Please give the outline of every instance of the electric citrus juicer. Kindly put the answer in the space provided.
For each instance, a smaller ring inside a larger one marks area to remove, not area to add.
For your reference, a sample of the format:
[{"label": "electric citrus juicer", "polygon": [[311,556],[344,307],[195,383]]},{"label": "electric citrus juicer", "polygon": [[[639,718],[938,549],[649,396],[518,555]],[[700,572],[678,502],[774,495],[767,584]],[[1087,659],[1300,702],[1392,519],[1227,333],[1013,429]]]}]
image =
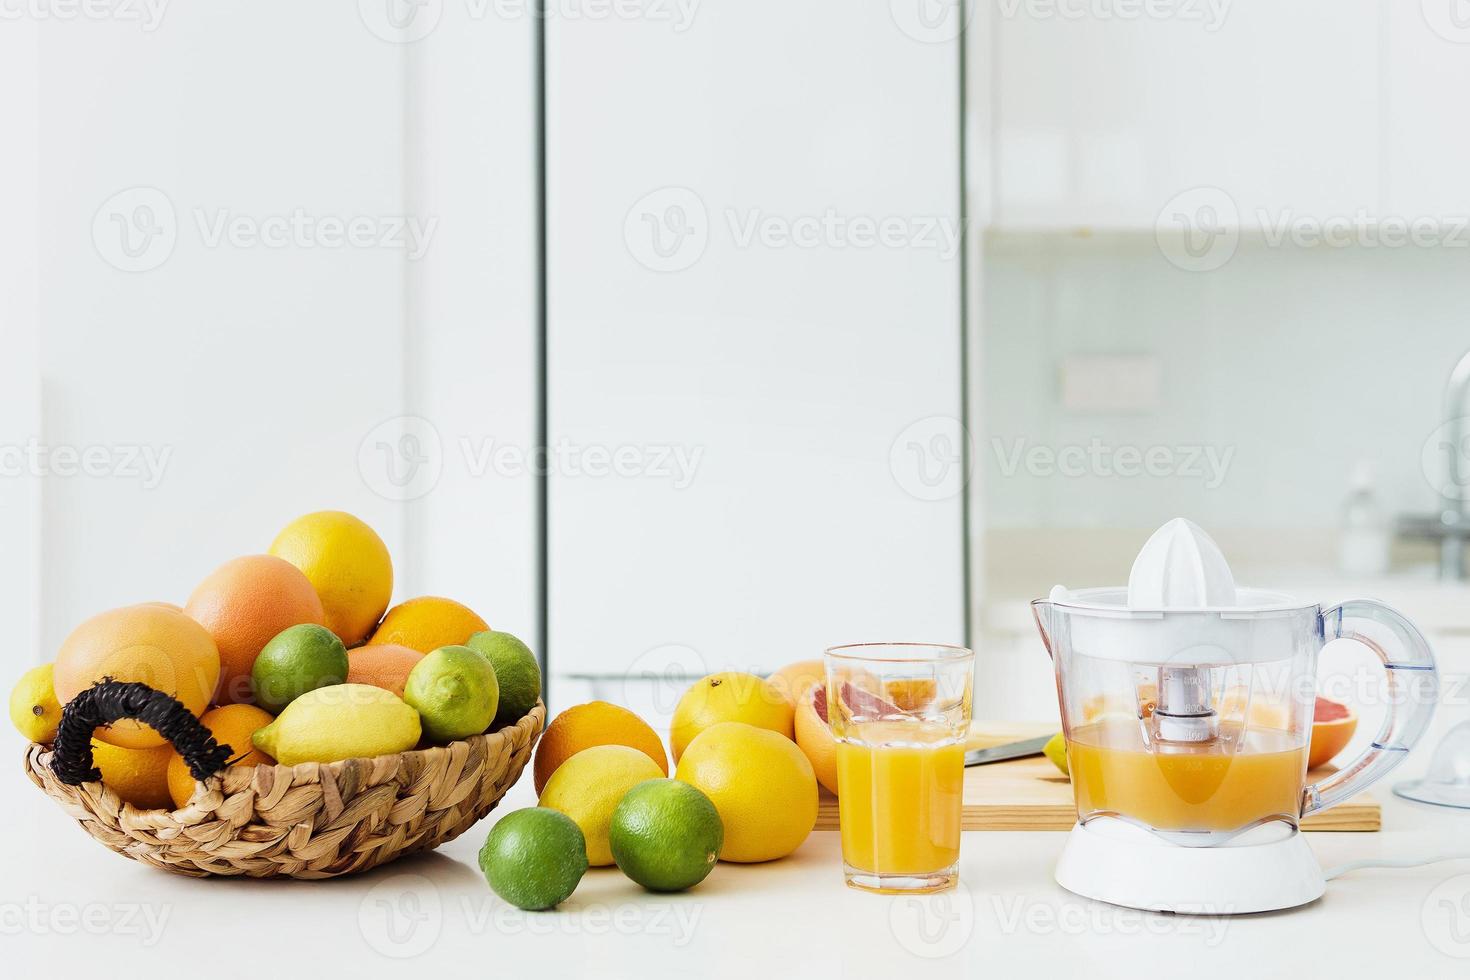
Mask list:
[{"label": "electric citrus juicer", "polygon": [[[1176,518],[1153,534],[1134,561],[1127,586],[1070,591],[1060,586],[1032,604],[1036,622],[1053,661],[1078,817],[1055,870],[1058,884],[1081,896],[1139,909],[1226,914],[1289,908],[1315,900],[1325,891],[1324,875],[1299,830],[1300,819],[1354,796],[1395,768],[1424,733],[1437,699],[1437,676],[1432,651],[1413,623],[1377,600],[1357,599],[1326,609],[1282,594],[1238,588],[1217,544],[1194,523]],[[1317,655],[1326,642],[1340,638],[1357,640],[1379,656],[1387,674],[1388,718],[1366,752],[1316,783],[1307,784],[1306,764],[1315,701]]]}]

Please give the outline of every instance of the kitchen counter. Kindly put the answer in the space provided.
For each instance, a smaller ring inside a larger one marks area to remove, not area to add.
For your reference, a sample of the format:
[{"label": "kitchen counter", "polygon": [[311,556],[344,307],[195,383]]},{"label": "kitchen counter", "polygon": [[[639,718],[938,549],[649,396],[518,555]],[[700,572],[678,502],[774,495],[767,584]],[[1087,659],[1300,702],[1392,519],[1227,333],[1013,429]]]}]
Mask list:
[{"label": "kitchen counter", "polygon": [[[838,834],[814,833],[792,857],[764,866],[721,865],[691,892],[670,896],[645,893],[613,868],[591,870],[574,896],[555,913],[522,913],[495,898],[475,865],[476,852],[496,814],[532,803],[529,779],[522,780],[495,815],[436,853],[400,861],[363,875],[319,883],[188,878],[158,872],[105,851],[17,773],[7,780],[7,832],[0,839],[5,881],[0,899],[0,942],[9,975],[61,977],[88,975],[238,977],[266,980],[298,976],[497,977],[510,978],[718,976],[754,980],[778,977],[1089,977],[1137,980],[1161,964],[1176,964],[1191,978],[1390,975],[1416,978],[1464,977],[1470,969],[1470,859],[1404,870],[1362,870],[1330,883],[1325,898],[1295,911],[1228,918],[1149,915],[1076,898],[1052,883],[1051,868],[1065,836],[1059,833],[965,833],[962,847],[960,891],[922,899],[875,896],[847,889],[840,883]],[[1377,834],[1312,834],[1308,838],[1325,867],[1368,858],[1398,859],[1440,852],[1470,853],[1470,814],[1403,803],[1383,790],[1385,831]]]}]

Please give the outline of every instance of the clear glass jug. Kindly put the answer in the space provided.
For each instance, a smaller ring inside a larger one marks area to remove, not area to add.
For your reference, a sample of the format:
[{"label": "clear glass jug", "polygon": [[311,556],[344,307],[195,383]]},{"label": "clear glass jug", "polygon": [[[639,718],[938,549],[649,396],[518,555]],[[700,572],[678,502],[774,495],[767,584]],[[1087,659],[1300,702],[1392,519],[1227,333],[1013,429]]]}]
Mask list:
[{"label": "clear glass jug", "polygon": [[[1427,728],[1437,700],[1438,680],[1432,650],[1415,626],[1392,608],[1373,600],[1355,599],[1326,609],[1276,593],[1240,589],[1234,606],[1179,610],[1129,609],[1127,589],[1058,590],[1032,603],[1034,616],[1054,665],[1079,824],[1110,816],[1148,830],[1172,844],[1216,846],[1263,825],[1294,833],[1301,818],[1350,798],[1390,772],[1407,754]],[[1316,783],[1306,784],[1319,650],[1338,637],[1363,643],[1379,657],[1387,674],[1387,717],[1366,752]]]}]

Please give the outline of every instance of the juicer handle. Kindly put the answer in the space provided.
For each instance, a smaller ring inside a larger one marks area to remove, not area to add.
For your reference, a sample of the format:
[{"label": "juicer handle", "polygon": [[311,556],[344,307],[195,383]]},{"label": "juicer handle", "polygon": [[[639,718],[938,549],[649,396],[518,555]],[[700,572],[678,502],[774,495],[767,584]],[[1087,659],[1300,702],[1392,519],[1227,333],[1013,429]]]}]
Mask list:
[{"label": "juicer handle", "polygon": [[1429,726],[1438,698],[1438,676],[1432,649],[1418,629],[1400,613],[1385,604],[1373,599],[1353,599],[1322,611],[1323,642],[1345,638],[1365,645],[1379,657],[1387,674],[1388,712],[1382,727],[1366,751],[1333,774],[1304,788],[1301,816],[1329,808],[1358,794],[1392,770],[1405,758]]}]

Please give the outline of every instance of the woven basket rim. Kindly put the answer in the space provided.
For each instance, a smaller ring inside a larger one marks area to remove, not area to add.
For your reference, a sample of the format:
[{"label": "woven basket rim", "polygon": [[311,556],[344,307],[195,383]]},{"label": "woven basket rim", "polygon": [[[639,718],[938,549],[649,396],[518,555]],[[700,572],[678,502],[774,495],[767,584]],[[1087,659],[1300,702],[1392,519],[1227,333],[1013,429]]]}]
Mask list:
[{"label": "woven basket rim", "polygon": [[[194,792],[183,807],[153,808],[139,808],[119,797],[122,807],[120,812],[181,814],[189,809],[195,796],[205,787],[220,788],[225,774],[240,769],[268,769],[294,771],[303,767],[330,772],[334,776],[339,776],[348,765],[376,759],[399,757],[406,759],[420,757],[426,760],[436,753],[447,753],[454,742],[443,745],[435,745],[372,757],[352,757],[327,763],[309,762],[287,765],[277,762],[252,766],[228,766],[203,781],[196,781]],[[539,697],[532,709],[515,722],[487,732],[454,741],[463,742],[507,738],[506,733],[514,729],[529,728],[528,737],[538,735],[547,710],[544,703]],[[52,747],[41,743],[29,742],[26,751],[26,761],[28,768],[49,770]],[[106,787],[102,782],[92,781],[72,788],[77,789],[89,786]],[[540,708],[540,719],[536,717]]]}]

